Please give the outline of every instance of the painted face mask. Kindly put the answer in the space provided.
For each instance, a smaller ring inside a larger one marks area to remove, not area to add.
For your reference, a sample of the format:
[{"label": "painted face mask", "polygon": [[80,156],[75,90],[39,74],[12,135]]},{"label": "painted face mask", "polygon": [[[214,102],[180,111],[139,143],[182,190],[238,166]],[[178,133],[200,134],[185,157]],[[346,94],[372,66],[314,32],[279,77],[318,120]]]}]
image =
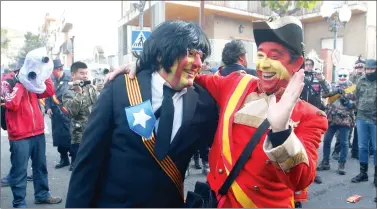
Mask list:
[{"label": "painted face mask", "polygon": [[268,94],[277,93],[282,93],[282,92],[288,84],[291,77],[292,77],[293,73],[297,71],[301,65],[303,61],[302,57],[295,61],[291,62],[291,58],[289,52],[281,45],[277,43],[271,42],[265,42],[260,44],[258,48],[257,60],[256,61],[257,74],[259,78],[259,86],[260,90]]},{"label": "painted face mask", "polygon": [[348,82],[349,78],[349,72],[345,69],[341,69],[337,71],[337,77],[338,75],[337,82],[340,84],[346,84]]},{"label": "painted face mask", "polygon": [[50,77],[53,70],[53,64],[52,59],[49,58],[47,54],[46,49],[43,47],[30,51],[26,56],[25,61],[18,75],[19,80],[28,91],[33,92],[39,94],[43,93],[46,89],[45,81]]},{"label": "painted face mask", "polygon": [[201,71],[203,53],[201,51],[190,49],[187,50],[187,55],[178,59],[176,59],[173,65],[170,69],[170,73],[165,73],[167,72],[163,71],[163,76],[166,81],[175,89],[179,90],[189,86],[192,86],[194,82],[196,75]]}]

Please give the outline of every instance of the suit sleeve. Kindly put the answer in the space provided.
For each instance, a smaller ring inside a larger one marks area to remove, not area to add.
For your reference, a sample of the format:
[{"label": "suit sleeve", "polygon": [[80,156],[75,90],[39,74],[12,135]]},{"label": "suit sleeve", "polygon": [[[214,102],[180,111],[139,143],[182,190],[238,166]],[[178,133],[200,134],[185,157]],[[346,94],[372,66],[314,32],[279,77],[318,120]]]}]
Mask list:
[{"label": "suit sleeve", "polygon": [[211,75],[205,74],[207,75],[199,75],[195,78],[195,82],[197,83],[204,88],[208,90],[208,91],[216,101],[218,103],[220,102],[221,98],[221,87],[223,86],[222,81],[223,80],[221,76]]},{"label": "suit sleeve", "polygon": [[14,111],[18,110],[18,108],[22,99],[22,97],[24,93],[24,91],[26,91],[24,87],[21,83],[15,83],[17,84],[13,87],[12,92],[8,93],[5,94],[5,99],[4,97],[5,102],[5,106],[6,108],[11,110]]},{"label": "suit sleeve", "polygon": [[219,110],[217,105],[215,101],[213,100],[212,99],[212,104],[210,107],[209,112],[211,112],[211,114],[209,114],[211,119],[206,127],[205,138],[206,139],[208,139],[208,143],[205,145],[210,147],[212,144],[214,140],[215,135],[217,128],[219,116]]},{"label": "suit sleeve", "polygon": [[69,185],[66,203],[66,208],[91,208],[94,200],[96,196],[98,181],[105,162],[106,157],[110,148],[111,138],[113,127],[113,82],[109,82],[102,91],[100,97],[93,107],[91,115],[89,117],[76,158],[76,165],[72,173]]},{"label": "suit sleeve", "polygon": [[52,78],[48,78],[45,82],[46,88],[45,92],[41,93],[43,94],[38,94],[38,98],[45,98],[53,96],[55,94],[55,90],[54,85],[51,79]]},{"label": "suit sleeve", "polygon": [[317,150],[320,144],[322,135],[325,133],[328,127],[328,122],[325,113],[322,111],[318,110],[318,112],[309,114],[303,117],[296,128],[294,128],[287,138],[281,145],[275,147],[268,138],[264,141],[263,149],[268,157],[276,166],[279,178],[283,182],[291,189],[294,191],[299,191],[304,189],[310,185],[314,180],[316,173],[316,168],[318,156]]}]

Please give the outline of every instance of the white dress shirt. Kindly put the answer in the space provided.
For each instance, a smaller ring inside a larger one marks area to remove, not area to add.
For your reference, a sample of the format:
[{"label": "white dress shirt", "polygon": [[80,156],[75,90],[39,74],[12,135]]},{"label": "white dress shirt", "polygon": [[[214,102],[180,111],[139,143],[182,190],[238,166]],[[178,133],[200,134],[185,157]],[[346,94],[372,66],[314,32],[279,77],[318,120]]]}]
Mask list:
[{"label": "white dress shirt", "polygon": [[[151,83],[152,103],[152,108],[153,112],[155,112],[159,109],[162,104],[163,98],[163,85],[166,85],[170,87],[170,85],[163,79],[159,73],[155,72],[152,75]],[[171,141],[171,143],[175,136],[182,124],[183,110],[183,96],[187,91],[186,87],[183,90],[174,94],[172,98],[174,107],[174,115],[172,131]],[[155,125],[155,130],[157,134],[158,131],[159,120],[158,118]]]}]

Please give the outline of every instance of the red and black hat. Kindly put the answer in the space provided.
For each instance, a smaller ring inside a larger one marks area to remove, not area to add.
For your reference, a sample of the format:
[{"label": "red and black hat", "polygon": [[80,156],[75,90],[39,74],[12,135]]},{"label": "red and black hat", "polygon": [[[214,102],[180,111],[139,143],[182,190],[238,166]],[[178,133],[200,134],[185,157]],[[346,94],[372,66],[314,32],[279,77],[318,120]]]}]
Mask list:
[{"label": "red and black hat", "polygon": [[304,39],[303,35],[302,24],[300,20],[295,17],[291,16],[286,16],[284,17],[272,17],[265,21],[259,21],[253,22],[253,27],[254,37],[257,47],[264,42],[275,42],[281,44],[289,49],[298,55],[304,55],[304,42],[303,44]]}]

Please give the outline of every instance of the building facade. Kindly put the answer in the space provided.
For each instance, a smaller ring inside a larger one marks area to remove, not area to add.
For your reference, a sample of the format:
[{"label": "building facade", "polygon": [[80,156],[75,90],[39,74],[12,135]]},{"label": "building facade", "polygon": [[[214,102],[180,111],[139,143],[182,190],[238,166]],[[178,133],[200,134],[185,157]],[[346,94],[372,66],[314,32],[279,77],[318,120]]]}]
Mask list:
[{"label": "building facade", "polygon": [[[256,49],[252,30],[253,30],[251,22],[268,18],[273,13],[267,8],[262,8],[259,1],[205,1],[204,18],[204,23],[203,28],[213,45],[214,53],[209,59],[211,61],[217,61],[221,60],[221,53],[224,46],[228,41],[235,39],[243,40],[247,47],[248,53],[248,60],[251,66],[255,65]],[[374,4],[374,11],[367,12],[372,9],[369,1],[336,1],[334,7],[340,7],[347,3],[352,12],[351,20],[347,23],[345,28],[341,28],[338,34],[337,41],[337,48],[345,55],[355,57],[362,55],[365,57],[376,57],[376,19],[370,16],[375,14],[375,1]],[[188,21],[199,22],[200,1],[150,1],[145,5],[144,12],[144,27],[152,29],[162,21],[178,19]],[[322,49],[332,50],[333,42],[333,33],[329,31],[329,24],[320,16],[320,8],[323,3],[319,3],[312,11],[302,10],[294,14],[303,22],[304,37],[306,49],[310,51],[313,49],[320,55]],[[119,64],[130,61],[129,55],[131,51],[131,31],[138,28],[139,24],[138,10],[133,5],[134,1],[121,1],[121,18],[119,21]]]}]

